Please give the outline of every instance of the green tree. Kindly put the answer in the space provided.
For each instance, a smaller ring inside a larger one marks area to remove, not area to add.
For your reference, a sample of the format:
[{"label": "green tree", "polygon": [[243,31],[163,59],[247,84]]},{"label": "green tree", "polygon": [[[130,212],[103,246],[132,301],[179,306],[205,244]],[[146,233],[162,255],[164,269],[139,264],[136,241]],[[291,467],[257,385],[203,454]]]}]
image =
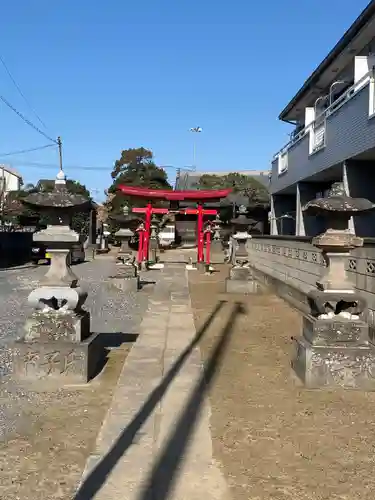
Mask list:
[{"label": "green tree", "polygon": [[266,187],[260,182],[256,178],[239,173],[234,172],[229,174],[221,176],[217,175],[205,174],[200,177],[198,185],[198,189],[219,189],[232,188],[235,194],[241,194],[245,196],[249,199],[249,204],[267,204],[269,201],[269,193]]},{"label": "green tree", "polygon": [[[167,174],[163,168],[157,166],[154,161],[152,151],[141,147],[139,148],[132,148],[122,151],[120,159],[115,162],[113,170],[111,174],[113,182],[108,191],[111,194],[116,194],[118,189],[118,186],[122,184],[126,185],[156,189],[173,189],[168,181]],[[125,204],[129,206],[144,204],[146,200],[137,200],[125,196],[121,194],[117,194],[110,202],[110,211],[117,214]]]},{"label": "green tree", "polygon": [[225,201],[228,203],[220,208],[220,218],[227,223],[234,215],[235,211],[235,206],[241,204],[246,204],[251,211],[252,217],[256,218],[264,212],[264,210],[268,210],[269,200],[269,193],[266,187],[255,178],[235,172],[223,176],[208,174],[201,176],[198,182],[197,189],[219,189],[232,188],[232,192]]}]

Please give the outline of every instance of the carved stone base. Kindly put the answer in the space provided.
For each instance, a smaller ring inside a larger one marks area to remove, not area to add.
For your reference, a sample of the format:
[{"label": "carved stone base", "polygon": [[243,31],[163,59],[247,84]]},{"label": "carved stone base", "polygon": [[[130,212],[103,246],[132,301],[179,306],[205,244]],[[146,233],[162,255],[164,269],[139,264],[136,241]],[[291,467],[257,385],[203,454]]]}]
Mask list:
[{"label": "carved stone base", "polygon": [[322,346],[332,346],[336,347],[337,345],[346,347],[367,346],[369,343],[369,327],[367,323],[358,320],[354,321],[345,319],[338,316],[331,319],[321,319],[310,316],[303,316],[303,337],[313,345]]},{"label": "carved stone base", "polygon": [[247,281],[252,279],[252,273],[250,268],[248,267],[234,266],[230,269],[229,278],[230,280]]},{"label": "carved stone base", "polygon": [[296,374],[302,381],[307,388],[332,388],[339,387],[347,389],[356,389],[368,391],[375,391],[375,349],[371,346],[361,346],[347,347],[336,344],[336,346],[331,346],[313,345],[304,338],[300,339],[294,339],[295,347],[295,351],[292,362],[292,367]]},{"label": "carved stone base", "polygon": [[48,342],[61,341],[78,343],[87,339],[90,335],[90,314],[86,311],[82,311],[78,313],[70,311],[64,313],[35,311],[31,315],[26,321],[24,328],[25,331],[24,342]]},{"label": "carved stone base", "polygon": [[104,351],[98,340],[99,333],[92,335],[83,342],[75,343],[62,340],[45,342],[26,342],[23,339],[15,342],[13,357],[13,373],[16,378],[21,379],[34,380],[51,378],[60,380],[65,383],[86,383],[95,376],[102,363],[104,356]]},{"label": "carved stone base", "polygon": [[129,265],[120,264],[116,265],[116,273],[113,277],[112,275],[111,278],[133,278],[137,277],[138,273],[137,267],[134,265]]},{"label": "carved stone base", "polygon": [[129,278],[118,276],[112,278],[110,285],[124,292],[135,292],[139,290],[141,288],[140,283],[140,277],[138,276]]},{"label": "carved stone base", "polygon": [[249,294],[256,294],[260,292],[259,284],[254,280],[250,279],[251,280],[242,280],[227,278],[225,282],[225,289],[226,293]]}]

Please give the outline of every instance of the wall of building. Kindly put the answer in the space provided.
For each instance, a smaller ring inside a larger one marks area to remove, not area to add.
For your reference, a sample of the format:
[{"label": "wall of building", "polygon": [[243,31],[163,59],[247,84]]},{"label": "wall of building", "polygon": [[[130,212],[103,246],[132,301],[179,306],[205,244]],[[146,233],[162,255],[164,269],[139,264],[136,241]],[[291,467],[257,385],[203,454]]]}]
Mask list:
[{"label": "wall of building", "polygon": [[296,201],[296,236],[314,236],[324,231],[326,226],[325,220],[323,218],[314,216],[314,217],[307,215],[305,211],[303,211],[304,206],[310,201],[319,196],[319,193],[323,193],[331,185],[324,183],[313,183],[299,182],[296,187],[297,192]]},{"label": "wall of building", "polygon": [[4,182],[5,192],[16,191],[20,190],[21,184],[20,180],[21,181],[19,177],[5,170],[2,173],[0,168],[0,178],[2,178],[2,174],[4,174]]},{"label": "wall of building", "polygon": [[[348,191],[349,195],[355,198],[367,198],[375,204],[375,160],[369,161],[356,161],[352,160],[346,162],[345,166],[346,172]],[[353,229],[358,236],[365,237],[375,237],[375,212],[365,214],[358,217],[353,217]]]},{"label": "wall of building", "polygon": [[[271,230],[271,234],[278,235],[295,235],[296,213],[296,195],[272,195],[271,212],[271,218],[270,222]],[[290,218],[283,218],[286,214],[290,215]]]},{"label": "wall of building", "polygon": [[317,173],[339,164],[359,154],[375,147],[375,118],[369,118],[369,86],[367,85],[360,90],[357,94],[326,119],[326,147],[313,154],[309,155],[309,133],[290,148],[288,154],[288,171],[278,176],[278,163],[276,159],[272,164],[272,175],[270,189],[271,193],[275,193],[312,176]]}]

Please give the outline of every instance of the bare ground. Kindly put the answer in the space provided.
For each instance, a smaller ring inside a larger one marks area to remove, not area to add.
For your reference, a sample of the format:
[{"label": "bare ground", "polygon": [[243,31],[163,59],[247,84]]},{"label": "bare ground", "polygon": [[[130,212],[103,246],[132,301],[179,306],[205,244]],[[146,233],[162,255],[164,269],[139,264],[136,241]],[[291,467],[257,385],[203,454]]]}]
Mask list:
[{"label": "bare ground", "polygon": [[73,498],[73,493],[80,480],[87,459],[94,447],[96,438],[110,403],[119,374],[131,344],[123,344],[121,347],[110,351],[109,358],[104,370],[98,378],[87,385],[53,391],[40,392],[38,399],[38,406],[32,405],[25,409],[24,424],[0,446],[0,500],[67,500]]},{"label": "bare ground", "polygon": [[350,391],[307,391],[295,380],[290,370],[291,336],[301,335],[300,316],[280,299],[272,295],[254,296],[229,296],[222,293],[228,269],[224,266],[219,272],[209,276],[203,276],[199,273],[190,273],[190,288],[197,330],[220,300],[227,299],[226,314],[220,315],[206,333],[201,343],[202,354],[207,362],[222,331],[229,309],[237,299],[244,304],[245,313],[237,316],[223,360],[217,372],[210,394],[212,409],[212,429],[215,458],[220,462],[231,489],[233,500],[273,499],[277,500],[372,499],[375,486],[374,465],[375,439],[375,424],[373,413],[375,394]]}]

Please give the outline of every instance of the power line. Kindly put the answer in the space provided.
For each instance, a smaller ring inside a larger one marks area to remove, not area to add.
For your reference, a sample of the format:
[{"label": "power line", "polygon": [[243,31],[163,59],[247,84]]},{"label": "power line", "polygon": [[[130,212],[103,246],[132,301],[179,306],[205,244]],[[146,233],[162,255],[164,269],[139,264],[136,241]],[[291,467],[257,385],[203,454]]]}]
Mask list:
[{"label": "power line", "polygon": [[[59,165],[57,164],[48,163],[30,162],[25,162],[20,161],[16,162],[12,162],[12,164],[17,164],[21,166],[24,166],[38,168],[48,168],[59,169]],[[99,171],[103,171],[105,170],[109,172],[111,171],[111,167],[96,167],[90,166],[68,165],[64,165],[64,170],[84,170]]]},{"label": "power line", "polygon": [[5,62],[2,56],[0,54],[0,61],[8,75],[18,92],[24,100],[27,105],[33,113],[34,115],[42,125],[45,129],[47,129],[46,125],[37,113],[28,100],[24,94],[15,80],[13,76]]},{"label": "power line", "polygon": [[31,127],[37,132],[48,140],[56,144],[58,144],[56,140],[47,135],[46,133],[41,130],[34,124],[15,108],[4,96],[0,95],[0,100],[15,113],[27,124]]},{"label": "power line", "polygon": [[[113,167],[109,167],[99,166],[99,167],[79,165],[64,165],[64,170],[80,170],[103,171],[111,171]],[[58,169],[60,165],[53,163],[27,162],[19,161],[17,162],[12,162],[12,164],[17,164],[23,166],[38,168],[51,168]],[[176,169],[179,167],[169,166],[160,166],[160,168],[167,169]],[[187,170],[191,167],[180,167],[181,170]]]},{"label": "power line", "polygon": [[22,154],[32,152],[41,150],[46,149],[52,147],[56,147],[56,144],[49,144],[43,146],[32,148],[10,152],[8,153],[0,154],[0,157],[6,157],[14,155]]}]

